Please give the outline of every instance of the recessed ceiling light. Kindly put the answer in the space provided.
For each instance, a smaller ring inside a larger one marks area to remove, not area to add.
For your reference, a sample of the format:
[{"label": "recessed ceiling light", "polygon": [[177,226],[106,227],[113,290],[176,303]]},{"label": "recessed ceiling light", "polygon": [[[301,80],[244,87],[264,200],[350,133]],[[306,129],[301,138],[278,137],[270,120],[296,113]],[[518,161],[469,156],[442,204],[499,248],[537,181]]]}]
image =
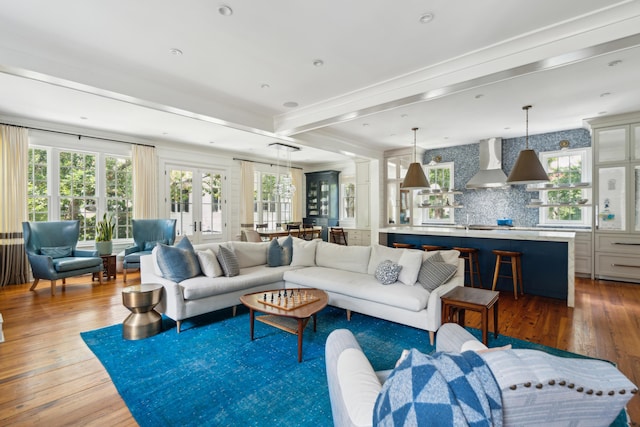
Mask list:
[{"label": "recessed ceiling light", "polygon": [[293,108],[298,107],[299,104],[296,102],[292,101],[288,101],[283,104],[283,106],[289,108]]},{"label": "recessed ceiling light", "polygon": [[324,65],[324,61],[320,59],[316,59],[312,62],[315,67],[322,67]]},{"label": "recessed ceiling light", "polygon": [[434,14],[432,13],[425,13],[421,15],[419,19],[419,22],[423,24],[431,22],[434,18]]},{"label": "recessed ceiling light", "polygon": [[364,127],[368,127],[369,125],[369,123],[363,123],[362,126]]},{"label": "recessed ceiling light", "polygon": [[618,65],[622,63],[622,60],[615,60],[610,62],[609,61],[608,66],[613,67]]},{"label": "recessed ceiling light", "polygon": [[182,56],[183,54],[183,53],[180,49],[176,48],[172,48],[168,51],[174,56]]},{"label": "recessed ceiling light", "polygon": [[601,97],[605,97],[611,95],[611,93],[609,92],[603,92],[605,93],[601,93],[600,96]]},{"label": "recessed ceiling light", "polygon": [[607,114],[607,111],[602,111],[598,112],[598,115],[602,115]]},{"label": "recessed ceiling light", "polygon": [[476,96],[475,94],[475,99],[479,99],[485,96],[483,95],[485,94],[477,94]]},{"label": "recessed ceiling light", "polygon": [[162,132],[162,135],[168,135],[168,132]]},{"label": "recessed ceiling light", "polygon": [[209,141],[209,144],[215,144],[215,141]]},{"label": "recessed ceiling light", "polygon": [[402,114],[401,117],[404,118],[408,117],[408,114]]},{"label": "recessed ceiling light", "polygon": [[234,13],[233,12],[232,8],[227,5],[221,5],[218,9],[218,13],[223,16],[230,16]]},{"label": "recessed ceiling light", "polygon": [[89,118],[85,116],[81,116],[80,119],[82,120],[86,120]]},{"label": "recessed ceiling light", "polygon": [[512,128],[508,127],[505,127],[504,130],[509,130]]},{"label": "recessed ceiling light", "polygon": [[264,84],[261,84],[261,88],[263,89],[267,89],[270,88],[270,85],[266,83],[262,83]]}]

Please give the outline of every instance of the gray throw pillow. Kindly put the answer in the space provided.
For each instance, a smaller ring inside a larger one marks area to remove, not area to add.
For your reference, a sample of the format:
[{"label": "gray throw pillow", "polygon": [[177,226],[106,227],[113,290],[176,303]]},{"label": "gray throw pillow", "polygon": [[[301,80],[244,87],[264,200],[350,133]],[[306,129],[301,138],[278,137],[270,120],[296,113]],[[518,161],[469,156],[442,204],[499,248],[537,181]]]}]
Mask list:
[{"label": "gray throw pillow", "polygon": [[272,239],[269,245],[268,249],[267,258],[267,262],[269,267],[275,267],[287,265],[291,265],[293,246],[293,241],[290,235],[283,241],[282,245],[279,244],[278,239]]},{"label": "gray throw pillow", "polygon": [[380,263],[377,267],[375,273],[375,278],[382,284],[387,285],[395,283],[397,281],[399,274],[403,267],[389,260],[385,260]]},{"label": "gray throw pillow", "polygon": [[224,246],[220,246],[218,251],[217,258],[224,273],[226,277],[231,277],[239,275],[239,267],[238,260],[234,252],[230,249]]},{"label": "gray throw pillow", "polygon": [[184,237],[179,243],[174,246],[169,246],[161,243],[157,243],[157,248],[156,257],[158,266],[164,277],[178,283],[189,278],[194,277],[201,274],[201,270],[199,261],[191,244],[188,238]]},{"label": "gray throw pillow", "polygon": [[440,254],[438,252],[423,262],[418,277],[418,282],[427,290],[431,292],[449,280],[457,272],[457,266],[446,263]]}]

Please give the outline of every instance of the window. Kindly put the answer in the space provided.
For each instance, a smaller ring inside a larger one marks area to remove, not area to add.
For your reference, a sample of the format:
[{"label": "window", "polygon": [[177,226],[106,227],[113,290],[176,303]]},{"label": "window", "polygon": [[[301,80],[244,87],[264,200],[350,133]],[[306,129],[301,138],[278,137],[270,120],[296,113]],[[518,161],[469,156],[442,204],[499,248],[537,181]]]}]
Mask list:
[{"label": "window", "polygon": [[[276,195],[276,174],[259,171],[254,171],[254,223],[259,224],[267,223],[269,228],[276,228],[280,224],[292,221],[292,200],[281,198]],[[288,174],[281,174],[281,177],[288,176]]]},{"label": "window", "polygon": [[540,207],[540,223],[544,225],[578,225],[589,226],[591,222],[591,211],[589,207],[582,207],[576,203],[581,199],[588,199],[589,204],[591,200],[591,150],[586,148],[548,152],[544,152],[540,154],[541,163],[549,175],[550,181],[546,186],[554,189],[540,192],[540,198],[543,205],[552,205]]},{"label": "window", "polygon": [[28,209],[28,220],[33,222],[38,221],[49,221],[49,193],[48,172],[49,168],[48,163],[48,153],[46,149],[30,148],[28,155],[28,195],[27,199]]},{"label": "window", "polygon": [[66,150],[52,147],[47,148],[33,145],[29,148],[28,183],[28,216],[30,221],[67,220],[77,220],[81,223],[79,241],[91,241],[95,239],[96,218],[101,218],[104,212],[112,214],[116,225],[114,239],[131,238],[131,219],[133,203],[132,196],[132,167],[130,158],[123,156],[111,156],[96,152],[86,152]]},{"label": "window", "polygon": [[387,223],[391,225],[406,224],[411,224],[411,212],[412,192],[408,190],[401,190],[401,185],[410,163],[412,162],[413,155],[403,155],[386,158],[386,185],[387,215]]},{"label": "window", "polygon": [[413,225],[419,225],[422,223],[454,223],[454,195],[451,193],[454,187],[453,176],[454,178],[454,164],[453,162],[428,165],[425,167],[428,180],[431,188],[420,191],[418,199],[420,205],[416,208],[423,214],[414,216],[422,219]]}]

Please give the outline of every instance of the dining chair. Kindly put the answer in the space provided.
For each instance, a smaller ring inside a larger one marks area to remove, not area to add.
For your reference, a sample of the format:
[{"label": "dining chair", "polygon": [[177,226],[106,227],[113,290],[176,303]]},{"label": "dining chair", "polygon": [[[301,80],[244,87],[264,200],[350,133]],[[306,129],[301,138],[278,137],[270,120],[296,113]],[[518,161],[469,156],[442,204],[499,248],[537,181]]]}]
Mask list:
[{"label": "dining chair", "polygon": [[348,245],[347,241],[347,237],[342,227],[331,227],[330,232],[330,241],[337,244],[342,245]]}]

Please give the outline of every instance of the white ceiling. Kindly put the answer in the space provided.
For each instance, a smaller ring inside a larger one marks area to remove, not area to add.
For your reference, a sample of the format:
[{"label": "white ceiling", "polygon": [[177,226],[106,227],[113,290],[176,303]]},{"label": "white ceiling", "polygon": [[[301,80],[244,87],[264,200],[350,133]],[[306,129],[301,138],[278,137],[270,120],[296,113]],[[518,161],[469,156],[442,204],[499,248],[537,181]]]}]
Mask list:
[{"label": "white ceiling", "polygon": [[[419,126],[418,145],[428,148],[471,143],[490,136],[512,137],[524,135],[524,105],[534,105],[530,113],[530,134],[582,127],[584,119],[640,110],[640,0],[621,1],[591,0],[544,0],[535,2],[520,0],[403,1],[369,0],[306,2],[291,0],[252,1],[228,0],[232,16],[219,14],[223,2],[151,0],[92,2],[80,0],[0,0],[0,114],[5,122],[48,123],[51,127],[78,128],[137,140],[206,145],[255,158],[275,158],[276,152],[267,145],[277,140],[304,147],[291,158],[298,164],[319,163],[345,159],[345,151],[364,157],[379,156],[385,150],[409,147],[413,140],[411,128]],[[431,23],[418,22],[424,13],[434,14]],[[325,63],[320,68],[313,65],[317,58]],[[183,55],[173,55],[170,49],[180,49]],[[294,101],[298,107],[283,106]]]}]

